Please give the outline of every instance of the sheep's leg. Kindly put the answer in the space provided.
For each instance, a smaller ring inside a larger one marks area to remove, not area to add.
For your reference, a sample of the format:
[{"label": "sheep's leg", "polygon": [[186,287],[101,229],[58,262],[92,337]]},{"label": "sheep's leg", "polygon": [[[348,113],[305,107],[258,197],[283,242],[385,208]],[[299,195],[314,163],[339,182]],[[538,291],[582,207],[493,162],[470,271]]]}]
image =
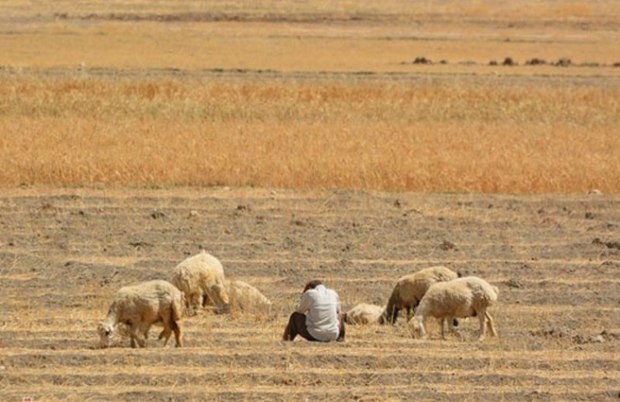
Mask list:
[{"label": "sheep's leg", "polygon": [[164,343],[163,346],[165,347],[172,333],[172,331],[171,326],[173,321],[172,321],[170,317],[163,316],[162,318],[161,316],[163,327],[163,329],[159,336],[159,340],[164,339]]},{"label": "sheep's leg", "polygon": [[427,339],[427,333],[425,327],[426,327],[427,317],[424,317],[422,321],[420,323],[420,331],[421,339]]},{"label": "sheep's leg", "polygon": [[206,293],[202,295],[202,306],[203,308],[208,306],[210,302],[210,300],[208,294],[206,294]]},{"label": "sheep's leg", "polygon": [[131,324],[129,328],[130,341],[130,345],[132,348],[136,348],[136,331],[137,327],[135,325]]},{"label": "sheep's leg", "polygon": [[[462,341],[463,339],[463,337],[458,328],[458,322],[454,317],[450,316],[451,317],[447,317],[448,324],[451,332],[455,335]],[[457,322],[457,325],[454,325],[455,321]]]},{"label": "sheep's leg", "polygon": [[408,323],[410,319],[411,318],[411,314],[412,310],[411,306],[406,306],[406,319]]},{"label": "sheep's leg", "polygon": [[147,324],[143,323],[141,326],[142,333],[145,340],[149,339],[148,338],[148,334],[151,326],[151,324]]},{"label": "sheep's leg", "polygon": [[441,330],[441,334],[442,340],[446,340],[445,331],[445,318],[441,318],[440,320]]},{"label": "sheep's leg", "polygon": [[136,347],[136,341],[138,345],[139,346],[143,348],[146,347],[146,343],[144,339],[142,339],[141,334],[141,330],[140,332],[141,327],[140,325],[132,324],[130,328],[131,343],[131,347],[134,348]]},{"label": "sheep's leg", "polygon": [[165,347],[172,333],[172,330],[168,327],[165,325],[164,324],[164,328],[160,334],[158,339],[160,340],[164,339],[164,343],[163,346]]},{"label": "sheep's leg", "polygon": [[478,340],[481,341],[485,340],[486,334],[486,316],[485,312],[478,312],[476,311],[480,323],[479,336]]},{"label": "sheep's leg", "polygon": [[487,319],[487,325],[492,337],[498,336],[495,328],[494,321],[493,317],[487,312],[485,312],[485,315]]},{"label": "sheep's leg", "polygon": [[179,322],[174,321],[170,324],[172,325],[172,329],[174,332],[175,337],[176,347],[182,347],[182,331]]},{"label": "sheep's leg", "polygon": [[400,310],[399,308],[395,307],[394,307],[392,311],[392,313],[390,319],[391,323],[394,324],[396,323]]},{"label": "sheep's leg", "polygon": [[192,307],[194,314],[196,314],[198,309],[202,304],[202,295],[197,293],[195,293],[190,296],[190,306]]}]

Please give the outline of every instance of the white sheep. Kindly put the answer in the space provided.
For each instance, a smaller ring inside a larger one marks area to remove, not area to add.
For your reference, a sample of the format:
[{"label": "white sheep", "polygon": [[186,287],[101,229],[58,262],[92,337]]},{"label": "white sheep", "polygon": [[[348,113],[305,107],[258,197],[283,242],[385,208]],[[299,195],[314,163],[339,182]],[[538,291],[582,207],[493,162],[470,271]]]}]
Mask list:
[{"label": "white sheep", "polygon": [[451,325],[455,317],[478,317],[480,324],[479,341],[484,340],[488,328],[492,336],[497,336],[493,319],[487,310],[498,298],[499,290],[482,279],[474,276],[469,276],[448,281],[435,283],[429,288],[416,310],[414,316],[409,323],[409,328],[413,337],[427,338],[425,327],[427,319],[432,316],[441,320],[441,328],[442,338],[445,339],[444,324],[447,319],[451,331],[460,336],[455,325]]},{"label": "white sheep", "polygon": [[373,304],[359,303],[345,313],[344,319],[347,324],[356,325],[383,324],[386,319],[384,308]]},{"label": "white sheep", "polygon": [[418,304],[430,286],[437,282],[448,281],[459,277],[459,274],[443,266],[433,266],[399,278],[392,292],[385,309],[386,321],[393,324],[396,323],[400,309],[406,309],[407,321],[409,321],[412,311]]},{"label": "white sheep", "polygon": [[260,312],[270,314],[272,305],[272,302],[257,289],[251,285],[243,281],[238,280],[230,281],[226,280],[226,288],[230,302],[231,310],[237,310],[244,313],[256,313]]},{"label": "white sheep", "polygon": [[136,285],[123,287],[118,290],[108,311],[106,319],[98,325],[97,331],[100,337],[100,344],[102,348],[108,347],[110,339],[119,323],[129,326],[129,335],[131,339],[131,346],[136,348],[136,341],[140,347],[145,347],[148,336],[148,332],[152,324],[161,322],[164,328],[158,339],[165,338],[164,347],[167,343],[173,331],[177,347],[182,346],[182,338],[180,322],[183,315],[184,297],[183,293],[167,281],[159,280],[153,280]]},{"label": "white sheep", "polygon": [[215,257],[203,250],[198,254],[188,258],[183,261],[174,268],[170,282],[175,285],[178,289],[185,293],[187,302],[187,307],[194,313],[199,306],[216,305],[219,311],[226,311],[229,307],[229,298],[225,288],[225,279],[223,267],[220,261]]}]

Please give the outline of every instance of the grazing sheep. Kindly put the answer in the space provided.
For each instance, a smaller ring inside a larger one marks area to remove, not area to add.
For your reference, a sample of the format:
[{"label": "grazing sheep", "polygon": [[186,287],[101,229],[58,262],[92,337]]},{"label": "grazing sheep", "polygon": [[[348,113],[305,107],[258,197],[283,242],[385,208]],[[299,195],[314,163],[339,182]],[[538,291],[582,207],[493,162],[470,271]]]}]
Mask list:
[{"label": "grazing sheep", "polygon": [[443,266],[436,266],[423,269],[415,273],[399,278],[388,301],[385,311],[387,319],[386,322],[395,324],[400,310],[405,308],[407,315],[407,321],[409,321],[412,311],[418,304],[430,286],[437,282],[448,281],[459,277],[459,274]]},{"label": "grazing sheep", "polygon": [[[450,324],[455,317],[479,317],[480,326],[479,341],[485,339],[487,326],[492,336],[497,336],[493,319],[487,310],[497,299],[499,291],[496,287],[477,277],[469,276],[448,281],[435,283],[429,288],[416,310],[414,317],[409,321],[409,328],[413,337],[427,338],[425,327],[427,319],[432,316],[441,320],[441,328],[442,338],[445,339],[444,324],[446,320]],[[455,326],[451,325],[450,330],[460,336]]]},{"label": "grazing sheep", "polygon": [[385,309],[379,306],[372,304],[360,303],[355,306],[345,313],[344,319],[347,324],[356,325],[382,324],[386,321]]},{"label": "grazing sheep", "polygon": [[182,346],[180,321],[183,315],[184,297],[183,293],[167,281],[159,280],[153,280],[136,285],[123,287],[118,290],[108,311],[107,318],[99,324],[97,329],[100,337],[100,343],[102,348],[108,347],[110,338],[118,324],[126,324],[129,328],[129,334],[131,338],[131,346],[136,348],[136,341],[140,347],[145,347],[148,336],[148,332],[152,324],[161,322],[164,328],[158,339],[165,338],[164,347],[167,343],[173,331],[177,347]]},{"label": "grazing sheep", "polygon": [[239,280],[230,281],[226,280],[226,289],[230,300],[231,310],[237,310],[245,313],[254,312],[262,312],[270,314],[272,305],[271,301],[262,294],[259,290],[247,283]]},{"label": "grazing sheep", "polygon": [[194,313],[199,306],[216,305],[219,311],[226,311],[229,307],[229,298],[225,288],[225,279],[223,267],[219,260],[215,257],[203,250],[197,255],[187,258],[175,267],[170,282],[175,285],[178,289],[185,293],[187,302],[187,307]]}]

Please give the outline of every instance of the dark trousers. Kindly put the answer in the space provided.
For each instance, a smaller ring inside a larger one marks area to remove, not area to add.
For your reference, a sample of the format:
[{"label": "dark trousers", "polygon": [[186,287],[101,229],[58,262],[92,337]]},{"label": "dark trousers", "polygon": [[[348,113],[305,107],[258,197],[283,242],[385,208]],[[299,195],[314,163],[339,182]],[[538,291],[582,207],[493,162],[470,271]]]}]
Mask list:
[{"label": "dark trousers", "polygon": [[[287,325],[284,332],[283,340],[288,341],[293,341],[296,337],[298,335],[309,341],[313,341],[317,342],[320,341],[316,339],[308,332],[306,324],[306,317],[303,313],[293,312],[290,317]],[[340,331],[337,341],[343,341],[345,337],[345,326],[342,313],[339,316]]]}]

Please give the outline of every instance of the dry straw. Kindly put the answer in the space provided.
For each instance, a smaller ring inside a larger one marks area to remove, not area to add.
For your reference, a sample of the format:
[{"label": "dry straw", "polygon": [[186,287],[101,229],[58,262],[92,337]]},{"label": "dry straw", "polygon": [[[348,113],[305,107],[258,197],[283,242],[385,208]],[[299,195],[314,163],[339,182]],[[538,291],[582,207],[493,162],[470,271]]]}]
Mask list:
[{"label": "dry straw", "polygon": [[595,187],[607,193],[620,191],[620,137],[617,130],[620,117],[618,86],[580,85],[577,79],[478,79],[457,78],[414,81],[375,81],[350,78],[311,80],[245,78],[233,80],[198,77],[148,77],[112,78],[72,75],[52,78],[33,74],[0,77],[0,185],[52,185],[211,186],[216,185],[315,188],[341,187],[392,190],[512,192],[583,192]]}]

